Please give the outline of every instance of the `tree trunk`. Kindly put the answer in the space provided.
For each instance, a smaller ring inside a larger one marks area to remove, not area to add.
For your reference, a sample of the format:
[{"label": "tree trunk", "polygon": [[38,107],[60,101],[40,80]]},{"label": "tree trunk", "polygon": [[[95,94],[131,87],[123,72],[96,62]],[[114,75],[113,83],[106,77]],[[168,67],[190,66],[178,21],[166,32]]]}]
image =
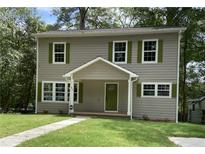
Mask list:
[{"label": "tree trunk", "polygon": [[185,38],[184,46],[183,55],[183,75],[182,84],[183,82],[182,87],[182,121],[186,121],[187,119],[187,110],[186,95],[186,65],[187,67],[186,57],[187,43],[187,39]]},{"label": "tree trunk", "polygon": [[84,30],[85,28],[85,22],[86,14],[88,10],[89,9],[85,7],[81,7],[80,9],[79,7],[80,15],[80,30]]}]

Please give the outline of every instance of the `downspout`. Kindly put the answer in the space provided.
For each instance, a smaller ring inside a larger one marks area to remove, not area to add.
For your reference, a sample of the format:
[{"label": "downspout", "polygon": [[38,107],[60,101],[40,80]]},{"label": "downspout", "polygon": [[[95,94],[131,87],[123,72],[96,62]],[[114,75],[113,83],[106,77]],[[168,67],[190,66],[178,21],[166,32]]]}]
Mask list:
[{"label": "downspout", "polygon": [[37,43],[37,48],[36,61],[36,93],[35,98],[36,96],[35,101],[35,114],[37,114],[37,110],[38,96],[38,58],[39,54],[38,50],[39,46],[38,42],[38,38],[37,37],[35,38]]},{"label": "downspout", "polygon": [[176,102],[176,123],[178,123],[178,111],[179,97],[179,77],[180,63],[180,47],[181,33],[181,29],[178,34],[178,53],[177,57],[178,55],[177,64],[177,92],[176,97],[177,95]]},{"label": "downspout", "polygon": [[133,110],[132,111],[133,105],[132,106],[133,102],[133,83],[138,80],[137,77],[133,80],[131,80],[131,94],[130,99],[131,103],[130,104],[130,120],[134,119],[133,118],[132,112]]}]

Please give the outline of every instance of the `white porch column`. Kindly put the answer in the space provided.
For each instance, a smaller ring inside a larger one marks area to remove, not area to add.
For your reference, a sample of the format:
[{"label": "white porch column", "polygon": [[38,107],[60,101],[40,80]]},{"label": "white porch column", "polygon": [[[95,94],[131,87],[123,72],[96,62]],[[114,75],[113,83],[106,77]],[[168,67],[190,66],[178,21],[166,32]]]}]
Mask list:
[{"label": "white porch column", "polygon": [[70,81],[70,92],[69,105],[69,113],[73,113],[74,111],[74,83],[73,76],[71,76]]},{"label": "white porch column", "polygon": [[131,111],[130,113],[131,109],[130,111],[131,107],[131,94],[132,96],[131,86],[132,82],[131,81],[131,77],[129,77],[128,84],[128,98],[127,111],[127,115],[129,115],[130,117]]}]

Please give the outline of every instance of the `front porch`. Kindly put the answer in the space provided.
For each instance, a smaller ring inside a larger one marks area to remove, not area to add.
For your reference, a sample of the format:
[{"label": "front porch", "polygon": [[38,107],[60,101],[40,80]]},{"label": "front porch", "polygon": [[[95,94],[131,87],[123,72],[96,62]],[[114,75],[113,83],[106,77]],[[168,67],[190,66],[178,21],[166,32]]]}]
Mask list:
[{"label": "front porch", "polygon": [[79,112],[75,111],[70,115],[76,115],[91,116],[102,116],[117,117],[129,117],[127,114],[127,113],[122,114],[124,113],[110,112]]},{"label": "front porch", "polygon": [[[78,115],[86,115],[109,116],[114,116],[127,117],[132,116],[132,108],[131,110],[132,102],[132,88],[133,84],[137,79],[137,75],[129,71],[102,58],[99,57],[71,71],[63,76],[70,85],[69,111],[69,114]],[[81,86],[80,90],[80,102],[75,104],[74,99],[74,82],[79,82]]]}]

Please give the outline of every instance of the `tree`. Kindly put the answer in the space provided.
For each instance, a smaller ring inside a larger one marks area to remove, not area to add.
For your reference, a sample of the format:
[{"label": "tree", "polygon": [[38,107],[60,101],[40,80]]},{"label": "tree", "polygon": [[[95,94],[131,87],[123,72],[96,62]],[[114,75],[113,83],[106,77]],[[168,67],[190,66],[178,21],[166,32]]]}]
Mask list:
[{"label": "tree", "polygon": [[91,8],[79,7],[77,8],[58,8],[53,10],[54,15],[58,16],[57,17],[57,22],[56,24],[60,27],[67,30],[70,29],[81,29],[79,30],[98,28],[106,28],[119,27],[116,23],[116,21],[114,9],[110,8]]},{"label": "tree", "polygon": [[28,9],[24,8],[0,8],[0,18],[2,19],[0,22],[1,35],[0,46],[1,46],[0,51],[1,56],[0,67],[1,74],[0,79],[0,106],[4,112],[8,112],[11,107],[15,108],[15,107],[27,109],[29,103],[33,103],[34,97],[34,91],[36,58],[36,43],[33,34],[40,31],[43,31],[45,28],[44,23],[40,22],[38,17],[33,16],[32,11]]},{"label": "tree", "polygon": [[57,22],[60,26],[64,26],[68,29],[72,27],[79,27],[77,28],[82,30],[86,28],[85,27],[86,15],[89,9],[87,6],[87,8],[85,7],[66,8],[62,7],[63,8],[58,8],[53,10],[54,15],[58,16],[57,17]]}]

